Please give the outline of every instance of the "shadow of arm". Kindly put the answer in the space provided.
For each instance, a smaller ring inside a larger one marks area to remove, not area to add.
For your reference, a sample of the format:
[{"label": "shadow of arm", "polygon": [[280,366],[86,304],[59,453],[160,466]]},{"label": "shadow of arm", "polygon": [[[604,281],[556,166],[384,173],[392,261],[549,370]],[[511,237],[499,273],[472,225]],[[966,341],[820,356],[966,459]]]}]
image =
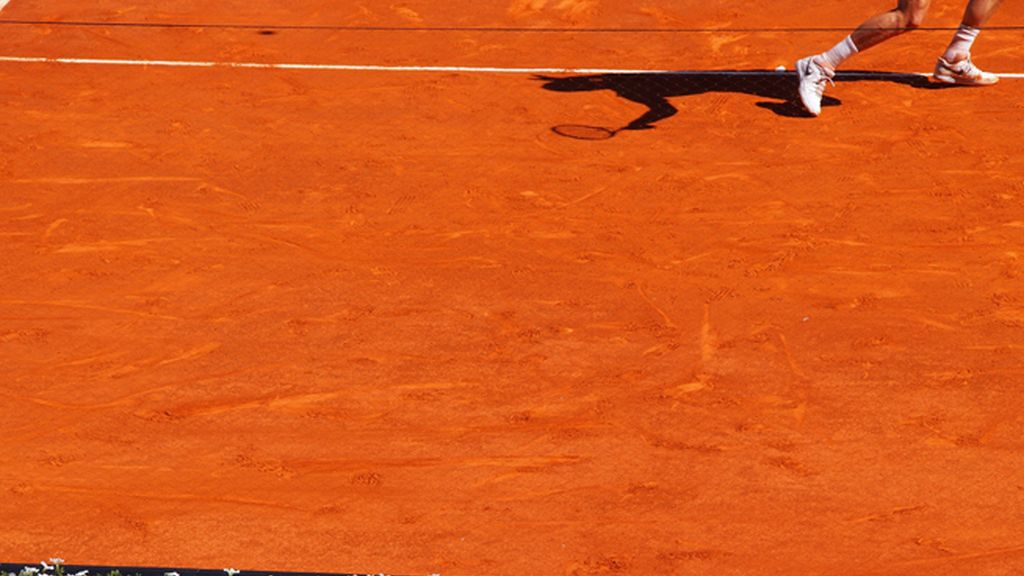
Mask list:
[{"label": "shadow of arm", "polygon": [[647,106],[648,110],[639,117],[635,119],[623,128],[625,130],[637,130],[652,129],[655,123],[678,114],[678,109],[673,106],[667,99],[660,97],[652,97],[649,95],[642,95],[631,93],[621,93],[620,91],[619,96],[634,102]]}]

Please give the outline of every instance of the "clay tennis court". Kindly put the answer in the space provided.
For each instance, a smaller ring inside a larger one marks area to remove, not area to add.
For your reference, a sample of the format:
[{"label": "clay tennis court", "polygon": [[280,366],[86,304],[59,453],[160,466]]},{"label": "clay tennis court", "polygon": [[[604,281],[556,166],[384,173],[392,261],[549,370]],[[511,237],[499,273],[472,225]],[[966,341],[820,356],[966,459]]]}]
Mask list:
[{"label": "clay tennis court", "polygon": [[[936,0],[926,29],[860,55],[832,89],[820,119],[801,118],[790,101],[796,77],[769,71],[828,45],[886,2],[615,2],[595,0],[264,2],[10,0],[0,16],[0,192],[0,561],[32,562],[58,555],[74,563],[461,576],[647,574],[1015,574],[1024,572],[1024,160],[1019,149],[1024,96],[1024,4],[1007,2],[974,48],[977,62],[1008,77],[989,89],[934,89],[924,76],[960,19],[961,1]],[[665,101],[676,113],[601,141],[570,139],[551,130],[565,124],[622,127]],[[229,67],[229,63],[312,64],[311,68]],[[699,72],[695,77],[644,73],[659,70]]]}]

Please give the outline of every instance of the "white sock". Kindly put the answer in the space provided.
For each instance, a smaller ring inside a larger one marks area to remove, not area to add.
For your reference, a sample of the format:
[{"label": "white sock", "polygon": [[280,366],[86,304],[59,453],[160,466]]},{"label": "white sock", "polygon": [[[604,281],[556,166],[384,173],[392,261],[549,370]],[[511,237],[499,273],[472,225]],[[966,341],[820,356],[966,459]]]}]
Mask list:
[{"label": "white sock", "polygon": [[964,25],[961,25],[956,32],[951,42],[943,56],[944,59],[951,62],[959,56],[965,55],[969,55],[971,47],[976,38],[980,34],[980,29]]},{"label": "white sock", "polygon": [[853,42],[852,36],[848,36],[828,51],[818,55],[834,69],[839,67],[843,62],[860,51]]}]

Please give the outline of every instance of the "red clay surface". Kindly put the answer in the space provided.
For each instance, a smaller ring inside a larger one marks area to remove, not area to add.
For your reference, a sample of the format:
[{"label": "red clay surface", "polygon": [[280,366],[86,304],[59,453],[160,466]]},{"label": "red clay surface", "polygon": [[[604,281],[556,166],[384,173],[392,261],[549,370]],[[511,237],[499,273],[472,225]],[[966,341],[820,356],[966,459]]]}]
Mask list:
[{"label": "red clay surface", "polygon": [[[527,75],[300,72],[70,66],[0,63],[0,320],[0,559],[33,561],[59,554],[70,562],[459,575],[566,574],[1016,574],[1024,572],[1024,286],[1024,159],[1019,152],[1024,80],[1008,80],[988,90],[926,90],[891,82],[843,82],[828,93],[842,100],[817,120],[780,116],[756,104],[773,99],[728,91],[672,98],[680,113],[651,129],[600,142],[569,141],[548,129],[563,122],[621,126],[645,109],[610,92],[552,93]],[[7,26],[0,38],[0,54],[296,62],[663,68],[771,68],[832,44],[838,33],[587,35],[209,31]],[[13,0],[0,18],[448,26],[852,26],[883,2],[774,3],[747,14],[748,2],[693,3],[516,0],[510,4],[369,1],[339,8],[325,2],[183,2],[166,11],[114,1],[84,3]],[[921,32],[859,57],[852,68],[928,71],[948,32]],[[1019,32],[990,31],[977,43],[977,61],[997,71],[1024,71]],[[1024,5],[1010,2],[992,24],[1024,24]],[[955,25],[961,5],[945,1],[931,24]]]}]

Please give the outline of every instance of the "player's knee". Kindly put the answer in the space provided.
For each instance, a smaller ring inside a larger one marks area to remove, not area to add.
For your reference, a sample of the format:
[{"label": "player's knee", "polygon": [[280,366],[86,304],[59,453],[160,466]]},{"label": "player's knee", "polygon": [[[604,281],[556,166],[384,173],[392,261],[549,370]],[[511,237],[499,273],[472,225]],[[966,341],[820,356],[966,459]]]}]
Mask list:
[{"label": "player's knee", "polygon": [[909,31],[919,28],[924,24],[925,14],[923,11],[919,12],[915,12],[911,12],[905,15],[904,28]]},{"label": "player's knee", "polygon": [[929,1],[920,1],[910,2],[903,6],[901,12],[903,28],[909,31],[919,28],[923,25],[928,7]]}]

